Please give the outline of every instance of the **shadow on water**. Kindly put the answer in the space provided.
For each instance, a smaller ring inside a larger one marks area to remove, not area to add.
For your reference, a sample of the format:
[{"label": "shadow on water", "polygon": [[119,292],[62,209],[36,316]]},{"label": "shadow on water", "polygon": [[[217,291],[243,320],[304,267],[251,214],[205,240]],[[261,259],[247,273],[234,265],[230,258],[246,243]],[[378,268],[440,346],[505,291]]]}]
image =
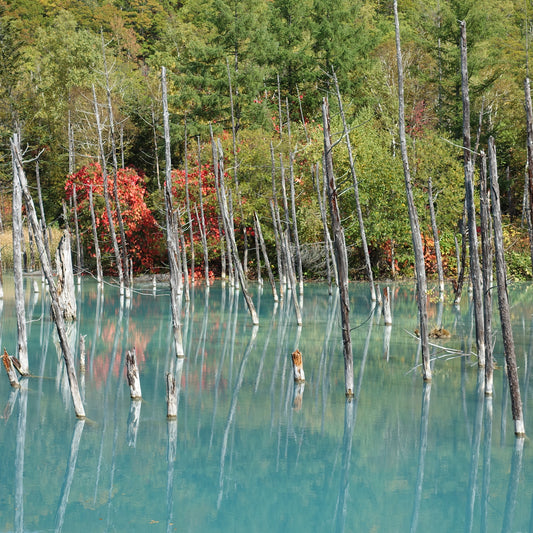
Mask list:
[{"label": "shadow on water", "polygon": [[[167,531],[247,531],[252,523],[256,531],[428,531],[483,531],[524,531],[533,525],[533,488],[526,481],[531,475],[532,451],[509,431],[508,394],[500,339],[496,336],[495,355],[503,379],[495,381],[495,398],[485,396],[473,349],[472,311],[468,301],[455,310],[439,301],[430,311],[435,322],[452,330],[452,337],[433,347],[434,384],[424,384],[416,367],[419,341],[410,334],[417,325],[417,311],[413,286],[397,284],[393,287],[394,325],[384,326],[380,309],[369,304],[366,284],[351,287],[356,395],[351,402],[344,399],[344,370],[337,294],[329,295],[327,285],[309,285],[303,303],[304,325],[297,326],[289,294],[277,304],[258,288],[254,293],[261,325],[252,328],[241,292],[220,284],[191,291],[191,301],[181,303],[185,359],[176,359],[173,349],[168,289],[141,288],[121,306],[117,287],[100,288],[85,280],[78,295],[79,318],[73,326],[70,339],[77,358],[80,338],[85,335],[88,358],[82,393],[90,422],[75,420],[66,384],[63,359],[51,355],[55,341],[46,292],[28,294],[30,364],[35,376],[21,381],[21,389],[11,389],[7,379],[0,380],[0,391],[5,403],[0,431],[0,481],[5,489],[0,495],[0,515],[5,531],[74,530],[81,524],[89,531],[145,531],[158,524]],[[533,330],[517,318],[533,313],[531,298],[523,298],[516,307],[517,327],[521,327],[520,363],[525,413],[531,413],[529,391]],[[135,347],[144,400],[131,401],[125,374],[125,354]],[[9,318],[13,308],[8,283],[1,311],[0,332],[9,352],[15,325]],[[176,380],[178,417],[167,420],[165,414],[165,373],[171,370]],[[294,384],[290,354],[297,348],[303,353],[306,382]]]}]

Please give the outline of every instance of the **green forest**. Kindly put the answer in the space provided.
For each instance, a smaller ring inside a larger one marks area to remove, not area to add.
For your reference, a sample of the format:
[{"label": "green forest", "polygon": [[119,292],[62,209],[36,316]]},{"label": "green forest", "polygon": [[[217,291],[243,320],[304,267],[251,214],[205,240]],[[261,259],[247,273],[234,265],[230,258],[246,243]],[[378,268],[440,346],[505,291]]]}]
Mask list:
[{"label": "green forest", "polygon": [[[355,160],[360,199],[374,276],[384,278],[413,277],[412,246],[398,133],[398,85],[392,0],[0,0],[0,175],[2,224],[9,225],[13,176],[10,137],[19,132],[27,176],[37,204],[36,184],[39,177],[47,223],[54,227],[66,225],[62,202],[66,200],[68,222],[72,224],[74,183],[78,187],[77,208],[86,269],[93,269],[91,222],[85,185],[99,182],[100,169],[94,96],[100,107],[107,166],[118,160],[121,205],[136,274],[166,270],[164,194],[165,160],[161,82],[161,67],[167,69],[174,193],[181,213],[186,243],[195,242],[197,265],[202,255],[197,219],[201,197],[207,220],[212,271],[218,276],[220,252],[213,174],[210,128],[223,145],[228,186],[232,191],[236,224],[253,230],[254,212],[258,213],[268,247],[275,249],[269,200],[283,172],[294,181],[299,238],[303,249],[304,272],[309,280],[324,276],[322,249],[324,235],[318,199],[321,192],[323,140],[321,105],[324,97],[329,98],[335,169],[352,279],[366,279],[349,162],[334,79],[337,79]],[[463,130],[460,59],[460,21],[466,21],[472,141],[475,154],[486,149],[488,138],[493,135],[497,149],[508,270],[512,279],[532,279],[528,232],[527,139],[524,86],[527,73],[531,7],[527,0],[403,0],[398,1],[405,82],[406,127],[411,170],[429,276],[437,276],[428,200],[428,179],[432,180],[434,202],[446,277],[457,277],[457,252],[461,247],[464,199]],[[106,272],[113,272],[112,246],[106,240],[103,202],[95,188],[95,207],[101,231]],[[252,277],[256,254],[249,253],[248,260]],[[186,203],[194,216],[185,221]]]}]

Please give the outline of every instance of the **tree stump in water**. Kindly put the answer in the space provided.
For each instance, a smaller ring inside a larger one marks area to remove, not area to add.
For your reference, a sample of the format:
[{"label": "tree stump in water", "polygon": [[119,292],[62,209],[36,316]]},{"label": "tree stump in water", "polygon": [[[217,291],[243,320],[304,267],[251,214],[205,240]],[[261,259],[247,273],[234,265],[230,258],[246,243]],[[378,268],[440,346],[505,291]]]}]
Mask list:
[{"label": "tree stump in water", "polygon": [[20,388],[20,384],[17,377],[14,366],[12,357],[8,355],[7,351],[4,348],[4,353],[2,357],[3,363],[7,373],[11,386],[15,388]]},{"label": "tree stump in water", "polygon": [[131,350],[133,351],[128,351],[126,355],[127,376],[128,382],[130,389],[130,397],[133,399],[142,399],[140,380],[136,359],[135,349]]},{"label": "tree stump in water", "polygon": [[56,253],[57,285],[58,302],[65,321],[72,321],[76,319],[76,314],[77,310],[76,303],[74,278],[71,253],[70,233],[65,230],[58,246]]},{"label": "tree stump in water", "polygon": [[305,382],[305,376],[303,366],[302,354],[297,348],[292,354],[293,369],[294,381],[297,383],[301,383]]},{"label": "tree stump in water", "polygon": [[174,377],[171,373],[166,373],[166,390],[167,412],[167,419],[177,419],[177,402],[176,385],[176,381]]}]

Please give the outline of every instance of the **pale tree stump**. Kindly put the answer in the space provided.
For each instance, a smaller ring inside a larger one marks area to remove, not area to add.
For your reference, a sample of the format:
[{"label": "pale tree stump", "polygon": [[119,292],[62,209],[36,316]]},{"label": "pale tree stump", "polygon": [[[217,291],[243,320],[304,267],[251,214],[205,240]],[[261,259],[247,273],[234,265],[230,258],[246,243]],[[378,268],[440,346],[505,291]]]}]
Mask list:
[{"label": "pale tree stump", "polygon": [[383,312],[384,322],[386,326],[392,325],[391,303],[390,290],[389,286],[383,289]]},{"label": "pale tree stump", "polygon": [[177,396],[176,381],[173,375],[170,372],[166,374],[166,390],[167,412],[167,419],[177,419]]},{"label": "pale tree stump", "polygon": [[65,321],[73,321],[76,319],[77,309],[75,293],[74,275],[72,263],[70,235],[67,229],[65,230],[56,251],[57,287],[58,302]]},{"label": "pale tree stump", "polygon": [[17,377],[12,358],[11,355],[10,357],[5,349],[2,357],[3,363],[7,373],[9,380],[11,386],[15,388],[20,388],[20,384]]},{"label": "pale tree stump", "polygon": [[305,376],[303,366],[302,354],[297,348],[292,354],[293,369],[294,381],[297,383],[301,383],[305,382]]},{"label": "pale tree stump", "polygon": [[126,355],[127,376],[128,382],[130,389],[130,395],[131,399],[140,399],[142,398],[140,381],[135,352],[135,347],[132,351],[128,351]]},{"label": "pale tree stump", "polygon": [[80,373],[85,373],[86,369],[86,350],[85,343],[86,335],[82,335],[80,336],[79,345],[79,365]]}]

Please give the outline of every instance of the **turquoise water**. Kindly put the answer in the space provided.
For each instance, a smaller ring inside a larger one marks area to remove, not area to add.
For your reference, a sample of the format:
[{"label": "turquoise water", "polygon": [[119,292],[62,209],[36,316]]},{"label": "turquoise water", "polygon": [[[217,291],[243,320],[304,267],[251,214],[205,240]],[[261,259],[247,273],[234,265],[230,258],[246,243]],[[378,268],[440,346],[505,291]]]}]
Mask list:
[{"label": "turquoise water", "polygon": [[[466,294],[460,311],[430,301],[430,320],[435,322],[439,315],[453,337],[434,348],[434,378],[430,387],[423,384],[418,364],[416,304],[413,284],[393,285],[393,327],[386,330],[378,308],[372,312],[366,284],[350,285],[355,378],[358,393],[354,402],[346,404],[338,306],[323,285],[307,285],[304,297],[304,326],[299,330],[290,304],[274,305],[269,290],[251,286],[260,317],[259,329],[252,328],[241,292],[216,284],[206,296],[203,286],[194,289],[190,303],[183,304],[183,333],[187,356],[178,372],[179,398],[177,422],[166,421],[165,374],[175,359],[170,347],[169,296],[163,284],[154,295],[150,284],[137,286],[129,308],[120,308],[117,288],[107,285],[100,300],[94,282],[84,281],[78,297],[79,320],[71,332],[73,347],[84,334],[87,354],[86,374],[79,376],[88,420],[76,421],[46,298],[34,294],[27,278],[27,311],[31,376],[18,391],[11,390],[5,372],[0,381],[0,531],[93,531],[278,532],[531,531],[533,527],[533,457],[530,440],[516,447],[499,334],[495,339],[496,374],[494,400],[488,402],[478,387],[476,359],[455,353],[472,349],[473,322]],[[511,286],[512,313],[527,433],[533,432],[531,391],[532,285]],[[6,279],[1,323],[1,344],[13,355],[16,341],[12,280]],[[135,347],[139,364],[143,399],[140,404],[131,401],[124,371],[125,352]],[[302,392],[293,385],[290,354],[297,346],[303,354],[306,382]]]}]

